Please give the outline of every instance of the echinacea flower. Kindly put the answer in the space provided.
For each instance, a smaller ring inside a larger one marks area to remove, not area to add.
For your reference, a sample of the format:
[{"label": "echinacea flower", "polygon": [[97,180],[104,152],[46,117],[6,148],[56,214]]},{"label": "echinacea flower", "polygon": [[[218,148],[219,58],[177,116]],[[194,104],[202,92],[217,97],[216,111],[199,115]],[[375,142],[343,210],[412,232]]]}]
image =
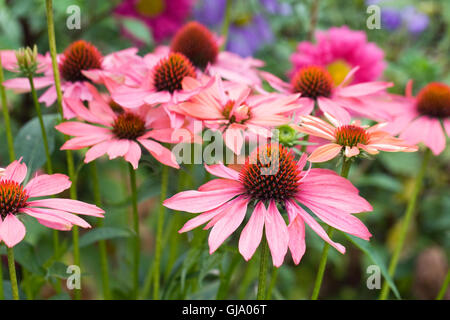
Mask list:
[{"label": "echinacea flower", "polygon": [[74,214],[79,214],[99,217],[103,217],[104,211],[96,206],[76,200],[57,198],[42,198],[60,193],[71,186],[71,182],[68,177],[62,174],[55,174],[49,175],[45,174],[36,176],[29,181],[25,186],[22,184],[27,174],[27,166],[19,160],[11,162],[0,175],[0,241],[2,241],[9,247],[13,247],[23,239],[26,233],[26,228],[19,218],[21,214],[25,214],[35,218],[41,224],[52,229],[68,231],[75,225],[85,228],[90,228],[89,223]]},{"label": "echinacea flower", "polygon": [[173,35],[183,24],[186,19],[189,15],[193,4],[193,0],[123,0],[114,11],[117,15],[125,17],[132,17],[138,19],[147,25],[151,31],[153,37],[156,42],[159,42]]},{"label": "echinacea flower", "polygon": [[[345,254],[345,247],[332,241],[319,223],[302,207],[305,206],[324,222],[335,228],[366,240],[370,238],[371,234],[361,221],[351,214],[372,210],[371,206],[365,199],[358,195],[358,190],[346,179],[327,169],[311,169],[303,172],[306,161],[305,153],[298,162],[294,158],[294,154],[280,144],[269,144],[257,148],[248,159],[240,172],[234,170],[221,164],[205,166],[207,171],[221,178],[212,180],[203,185],[196,191],[192,190],[181,192],[164,201],[164,205],[170,209],[201,214],[187,222],[179,232],[187,232],[207,222],[205,229],[212,228],[209,237],[210,255],[243,223],[249,205],[254,205],[250,218],[240,235],[239,244],[239,251],[247,261],[253,256],[262,238],[264,229],[274,266],[280,267],[289,248],[295,264],[299,263],[306,249],[305,238],[305,223],[323,239],[340,252]],[[287,225],[277,206],[287,209],[289,224]]]},{"label": "echinacea flower", "polygon": [[370,127],[366,126],[362,126],[359,120],[354,121],[350,123],[344,123],[340,122],[328,114],[325,114],[330,123],[313,116],[305,116],[301,117],[302,121],[298,130],[303,133],[324,139],[326,142],[319,145],[311,154],[308,159],[311,162],[324,162],[330,160],[338,155],[342,152],[348,158],[359,155],[362,150],[370,154],[376,154],[380,151],[395,152],[412,152],[417,151],[417,147],[406,144],[403,140],[394,137],[381,129],[388,123],[380,123]]},{"label": "echinacea flower", "polygon": [[420,90],[415,98],[412,94],[412,82],[409,82],[406,91],[406,97],[403,104],[399,107],[398,114],[386,128],[387,131],[393,134],[400,133],[399,137],[412,144],[423,142],[426,146],[430,148],[435,155],[439,155],[445,149],[446,143],[445,131],[450,137],[450,86],[446,84],[437,82],[430,83]]},{"label": "echinacea flower", "polygon": [[321,66],[329,71],[335,84],[338,85],[342,82],[352,68],[359,67],[358,71],[352,76],[351,84],[363,83],[377,80],[383,72],[385,67],[384,56],[384,52],[374,43],[368,42],[365,32],[352,30],[345,26],[340,27],[333,27],[325,31],[318,31],[315,36],[317,40],[315,45],[307,41],[300,42],[297,48],[297,52],[291,55],[291,61],[293,64],[293,69],[290,73],[293,77],[298,70],[310,65],[316,65]]},{"label": "echinacea flower", "polygon": [[265,78],[272,87],[283,93],[302,93],[299,102],[312,112],[316,103],[318,107],[322,112],[331,114],[342,122],[349,122],[352,116],[358,116],[367,117],[374,120],[386,120],[390,118],[390,114],[386,112],[385,108],[380,107],[372,98],[384,92],[385,89],[394,85],[390,82],[367,82],[349,85],[347,83],[357,71],[358,67],[353,68],[338,86],[335,85],[329,72],[321,66],[311,65],[302,68],[296,72],[290,83],[286,83],[277,77],[267,72],[261,72],[262,77]]},{"label": "echinacea flower", "polygon": [[[300,107],[296,102],[299,96],[298,94],[284,96],[276,95],[259,96],[251,94],[252,90],[248,86],[232,83],[225,83],[217,76],[213,85],[205,89],[185,102],[172,107],[172,110],[195,119],[202,120],[209,129],[220,130],[223,134],[223,138],[226,146],[236,154],[240,154],[245,138],[244,131],[248,131],[252,133],[266,137],[270,137],[270,128],[286,124],[291,120],[286,115],[295,111],[301,113]],[[202,85],[200,81],[192,78],[186,78],[183,82],[183,88],[190,90],[194,90]],[[203,82],[208,82],[207,77]]]},{"label": "echinacea flower", "polygon": [[193,64],[197,68],[212,76],[217,74],[224,79],[253,86],[260,86],[261,82],[257,68],[261,67],[265,64],[260,60],[249,57],[243,58],[234,53],[226,51],[220,51],[222,40],[218,38],[204,26],[197,22],[193,21],[188,23],[180,29],[174,37],[171,43],[170,50],[174,52],[179,52],[185,55]]},{"label": "echinacea flower", "polygon": [[159,109],[147,106],[131,109],[127,109],[105,100],[92,85],[88,84],[93,99],[89,103],[89,108],[85,107],[80,99],[66,99],[66,103],[71,107],[77,117],[88,122],[68,121],[59,124],[55,128],[63,133],[75,137],[63,143],[62,150],[75,150],[89,147],[84,160],[86,164],[108,153],[110,160],[121,156],[132,165],[134,169],[137,169],[141,154],[141,145],[150,152],[153,157],[163,164],[176,168],[179,166],[172,152],[159,143],[176,143],[181,141],[174,140],[174,131],[166,114]]},{"label": "echinacea flower", "polygon": [[[58,60],[59,70],[61,77],[61,88],[64,98],[81,99],[85,101],[91,100],[92,96],[85,84],[92,81],[84,73],[84,71],[94,71],[109,70],[109,67],[114,67],[110,70],[116,72],[117,68],[112,60],[118,59],[123,55],[130,56],[130,49],[120,51],[105,57],[107,64],[103,64],[104,59],[102,55],[96,47],[90,43],[83,40],[77,40],[67,47],[63,54],[58,55]],[[44,73],[43,76],[34,77],[33,81],[36,89],[49,88],[39,97],[39,102],[44,103],[48,107],[54,104],[57,98],[52,66],[51,58],[48,53],[44,58],[40,58],[41,65],[40,70]],[[4,86],[19,92],[26,92],[30,91],[29,79],[25,78],[15,78],[4,81]],[[71,119],[76,115],[63,100],[63,109],[65,119]],[[11,63],[7,63],[4,67],[12,67]]]}]

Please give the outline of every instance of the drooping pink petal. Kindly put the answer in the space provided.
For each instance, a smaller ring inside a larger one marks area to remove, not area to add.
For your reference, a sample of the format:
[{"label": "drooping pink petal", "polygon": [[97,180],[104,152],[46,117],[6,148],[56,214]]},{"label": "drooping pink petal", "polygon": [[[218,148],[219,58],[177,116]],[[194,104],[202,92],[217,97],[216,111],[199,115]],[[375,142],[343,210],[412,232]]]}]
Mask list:
[{"label": "drooping pink petal", "polygon": [[332,100],[324,97],[319,97],[317,101],[320,109],[325,113],[328,113],[335,117],[335,118],[343,124],[346,124],[350,123],[351,117],[349,113],[343,107],[336,103]]},{"label": "drooping pink petal", "polygon": [[430,122],[428,132],[424,132],[425,135],[424,142],[432,151],[434,155],[438,155],[445,149],[446,143],[446,139],[444,131],[439,120],[440,119],[429,119]]},{"label": "drooping pink petal", "polygon": [[239,241],[239,251],[246,261],[250,260],[253,255],[258,247],[261,241],[263,233],[266,210],[264,203],[260,201],[257,204],[247,224],[244,228],[241,234]]},{"label": "drooping pink petal", "polygon": [[278,210],[276,205],[274,201],[270,201],[265,217],[265,232],[268,244],[271,252],[274,267],[280,267],[283,262],[288,249],[289,237],[288,229],[284,220]]},{"label": "drooping pink petal", "polygon": [[160,144],[152,140],[142,139],[137,139],[152,155],[152,156],[160,162],[164,164],[172,167],[177,169],[179,168],[179,164],[177,163],[175,155],[168,149]]},{"label": "drooping pink petal", "polygon": [[0,238],[9,248],[13,247],[21,241],[25,237],[26,231],[25,227],[21,221],[13,214],[8,214],[4,219],[0,226]]},{"label": "drooping pink petal", "polygon": [[363,83],[347,86],[339,89],[337,93],[339,96],[346,97],[357,97],[364,96],[375,93],[393,86],[393,83],[389,82],[366,82],[368,83]]},{"label": "drooping pink petal", "polygon": [[230,206],[230,202],[224,204],[219,207],[205,212],[186,222],[185,225],[177,232],[181,233],[189,231],[207,222],[213,218],[220,214]]},{"label": "drooping pink petal", "polygon": [[61,148],[61,150],[77,150],[92,146],[107,140],[111,140],[112,134],[96,134],[98,135],[93,135],[77,137],[71,139],[66,141]]},{"label": "drooping pink petal", "polygon": [[289,240],[289,247],[293,260],[295,264],[299,264],[306,250],[305,235],[305,227],[304,222],[300,215],[296,212],[294,206],[287,206],[286,208],[288,212],[290,222],[288,226]]},{"label": "drooping pink petal", "polygon": [[216,251],[219,246],[237,229],[242,222],[245,216],[247,210],[248,200],[242,197],[236,199],[232,201],[232,203],[224,216],[215,224],[210,233],[208,241],[209,245],[209,250],[210,254]]},{"label": "drooping pink petal", "polygon": [[242,186],[241,182],[233,180],[225,179],[213,179],[204,184],[198,188],[198,191],[209,191],[227,188],[242,188]]},{"label": "drooping pink petal", "polygon": [[38,219],[45,220],[49,222],[54,222],[68,226],[69,226],[69,230],[73,225],[77,225],[84,228],[90,228],[91,226],[86,221],[74,214],[69,213],[65,211],[59,210],[36,208],[22,208],[19,212],[27,214]]},{"label": "drooping pink petal", "polygon": [[229,188],[202,192],[193,190],[185,191],[178,193],[162,203],[167,207],[173,210],[190,212],[193,213],[199,213],[214,209],[229,201],[236,196],[242,193],[242,187],[237,188]]},{"label": "drooping pink petal", "polygon": [[128,151],[130,140],[126,139],[121,139],[119,140],[116,139],[112,140],[107,151],[110,160],[114,159],[118,157],[123,157]]},{"label": "drooping pink petal", "polygon": [[47,208],[65,211],[67,212],[98,217],[103,217],[104,210],[101,209],[94,205],[86,203],[81,201],[69,199],[55,198],[45,199],[31,201],[26,204],[30,207],[38,207]]},{"label": "drooping pink petal", "polygon": [[30,180],[26,186],[24,191],[28,193],[29,197],[36,197],[52,195],[57,194],[69,188],[72,184],[68,176],[61,174],[54,174],[50,175],[44,174],[45,175],[40,175]]},{"label": "drooping pink petal", "polygon": [[311,162],[325,162],[330,160],[336,157],[340,152],[342,148],[342,146],[334,143],[329,143],[315,149],[307,159]]},{"label": "drooping pink petal", "polygon": [[134,141],[130,141],[128,150],[124,157],[125,160],[132,164],[132,165],[135,170],[138,168],[138,164],[141,157],[141,147]]},{"label": "drooping pink petal", "polygon": [[111,131],[107,128],[91,125],[86,123],[70,121],[67,121],[55,126],[57,130],[67,135],[79,137],[77,136],[87,136],[101,134],[99,135],[105,134],[109,135]]},{"label": "drooping pink petal", "polygon": [[205,169],[211,174],[222,178],[234,180],[239,180],[239,172],[228,167],[227,167],[221,163],[213,165],[206,165],[205,163]]},{"label": "drooping pink petal", "polygon": [[325,231],[316,220],[307,213],[304,209],[299,206],[293,201],[287,201],[285,206],[291,206],[293,207],[289,210],[293,210],[295,211],[301,216],[304,221],[313,231],[337,250],[342,253],[345,253],[345,247],[344,247],[340,244],[334,242],[330,239]]},{"label": "drooping pink petal", "polygon": [[106,140],[108,141],[101,142],[91,147],[86,153],[84,161],[86,163],[88,163],[106,154],[112,142],[112,140]]},{"label": "drooping pink petal", "polygon": [[23,163],[21,163],[21,159],[14,161],[6,167],[5,172],[4,170],[3,175],[0,179],[3,180],[11,180],[16,182],[19,184],[21,184],[25,178],[27,174],[27,166]]}]

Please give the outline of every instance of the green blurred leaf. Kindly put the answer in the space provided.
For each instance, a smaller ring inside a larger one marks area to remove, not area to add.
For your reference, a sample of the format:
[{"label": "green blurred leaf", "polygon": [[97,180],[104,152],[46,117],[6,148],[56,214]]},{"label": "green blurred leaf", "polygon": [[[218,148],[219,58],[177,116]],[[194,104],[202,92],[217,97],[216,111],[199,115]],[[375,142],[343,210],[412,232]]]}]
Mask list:
[{"label": "green blurred leaf", "polygon": [[37,275],[44,276],[45,274],[45,269],[37,263],[38,260],[35,253],[33,246],[27,242],[23,241],[14,247],[14,251],[15,259],[20,265],[32,273]]},{"label": "green blurred leaf", "polygon": [[378,254],[374,250],[369,242],[358,238],[354,236],[344,233],[347,238],[361,250],[366,254],[369,259],[379,267],[382,274],[388,283],[393,292],[397,298],[397,299],[401,299],[400,295],[396,286],[389,274],[386,266],[383,261]]},{"label": "green blurred leaf", "polygon": [[80,248],[88,246],[99,241],[100,240],[104,240],[116,238],[130,237],[134,235],[134,232],[129,229],[125,228],[113,227],[103,227],[101,228],[97,228],[86,233],[80,238],[79,243]]},{"label": "green blurred leaf", "polygon": [[62,279],[66,279],[71,275],[67,273],[67,265],[61,262],[58,261],[54,263],[47,269],[47,273],[46,277],[52,277]]},{"label": "green blurred leaf", "polygon": [[[27,164],[29,174],[34,172],[46,163],[46,156],[38,117],[35,117],[24,125],[20,130],[15,138],[15,142],[14,145],[17,157],[23,157],[23,161]],[[55,131],[54,127],[58,118],[56,114],[43,115],[43,119],[46,130],[50,154],[54,151]]]},{"label": "green blurred leaf", "polygon": [[122,18],[123,25],[126,30],[139,40],[143,42],[147,45],[151,45],[153,41],[152,35],[147,25],[141,21],[136,19],[128,18],[124,18],[123,20]]}]

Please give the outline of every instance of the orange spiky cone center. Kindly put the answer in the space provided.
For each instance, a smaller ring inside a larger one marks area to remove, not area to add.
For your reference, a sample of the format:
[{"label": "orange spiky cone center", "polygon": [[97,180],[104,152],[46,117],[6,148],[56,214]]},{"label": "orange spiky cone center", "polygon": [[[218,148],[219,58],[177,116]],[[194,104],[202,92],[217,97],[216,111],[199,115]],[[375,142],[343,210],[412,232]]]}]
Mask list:
[{"label": "orange spiky cone center", "polygon": [[369,140],[369,136],[365,129],[361,127],[354,125],[344,125],[335,129],[335,142],[340,145],[347,146],[351,147],[356,146],[360,143],[366,145]]},{"label": "orange spiky cone center", "polygon": [[146,130],[145,125],[145,121],[139,116],[129,112],[125,112],[118,115],[118,116],[113,124],[113,132],[117,138],[122,139],[134,140],[143,135]]},{"label": "orange spiky cone center", "polygon": [[272,144],[260,147],[251,154],[246,163],[240,172],[240,180],[246,189],[246,193],[251,199],[259,201],[266,201],[273,200],[282,203],[286,200],[294,197],[297,191],[299,184],[299,179],[300,171],[295,160],[294,154],[280,144]]},{"label": "orange spiky cone center", "polygon": [[90,43],[83,40],[79,40],[71,44],[64,52],[62,60],[59,67],[62,76],[64,80],[72,82],[90,80],[82,74],[82,70],[101,69],[102,56],[96,47]]},{"label": "orange spiky cone center", "polygon": [[171,44],[171,51],[184,54],[193,64],[195,66],[201,69],[205,69],[207,65],[216,61],[218,55],[219,49],[213,35],[206,27],[196,21],[188,23],[177,32]]},{"label": "orange spiky cone center", "polygon": [[2,180],[0,183],[0,214],[3,219],[9,214],[17,214],[19,210],[25,206],[28,196],[21,185],[14,181],[8,180]]},{"label": "orange spiky cone center", "polygon": [[327,70],[321,67],[317,66],[308,66],[297,71],[297,72],[292,79],[291,84],[293,91],[297,93],[301,93],[303,97],[308,97],[314,99],[321,97],[327,97],[331,96],[332,91],[333,87],[333,79]]},{"label": "orange spiky cone center", "polygon": [[417,105],[417,109],[421,114],[436,118],[443,118],[450,117],[450,86],[440,83],[435,82],[429,84],[422,89],[417,96],[416,105]]},{"label": "orange spiky cone center", "polygon": [[170,53],[168,57],[161,60],[156,66],[154,70],[154,85],[157,91],[168,91],[171,93],[182,89],[182,82],[185,77],[195,77],[196,75],[195,70],[188,58],[186,58],[183,54],[179,53]]}]

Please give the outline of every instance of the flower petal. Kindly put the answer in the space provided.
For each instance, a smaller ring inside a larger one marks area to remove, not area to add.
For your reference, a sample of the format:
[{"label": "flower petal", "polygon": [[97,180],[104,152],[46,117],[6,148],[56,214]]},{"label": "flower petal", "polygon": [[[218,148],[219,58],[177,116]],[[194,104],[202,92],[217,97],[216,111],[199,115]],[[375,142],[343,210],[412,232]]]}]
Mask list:
[{"label": "flower petal", "polygon": [[9,248],[14,247],[18,243],[25,237],[26,231],[24,224],[14,215],[8,214],[4,219],[0,226],[0,238]]},{"label": "flower petal", "polygon": [[288,229],[284,220],[278,210],[276,205],[274,201],[270,201],[268,209],[265,218],[265,230],[266,236],[271,253],[274,267],[280,267],[283,262],[288,249],[289,237]]},{"label": "flower petal", "polygon": [[239,251],[246,261],[250,260],[253,255],[258,247],[261,241],[263,232],[266,209],[263,202],[259,201],[256,206],[247,224],[244,228],[241,234],[239,241]]},{"label": "flower petal", "polygon": [[48,208],[65,211],[67,212],[98,217],[103,217],[104,210],[94,205],[86,203],[81,201],[69,199],[55,198],[45,199],[31,201],[26,204],[30,207],[41,207]]},{"label": "flower petal", "polygon": [[37,176],[29,181],[24,190],[28,193],[29,197],[36,197],[52,195],[57,194],[69,188],[72,184],[68,176],[61,174],[55,174],[49,175],[46,174]]}]

